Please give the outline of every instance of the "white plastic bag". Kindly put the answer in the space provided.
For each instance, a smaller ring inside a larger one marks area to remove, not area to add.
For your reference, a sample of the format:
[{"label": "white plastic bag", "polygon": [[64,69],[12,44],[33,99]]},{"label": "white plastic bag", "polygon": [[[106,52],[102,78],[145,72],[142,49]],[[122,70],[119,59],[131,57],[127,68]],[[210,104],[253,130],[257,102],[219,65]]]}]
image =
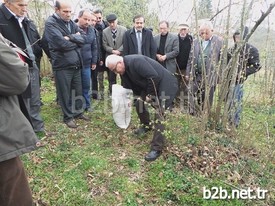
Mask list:
[{"label": "white plastic bag", "polygon": [[132,90],[123,88],[122,86],[117,84],[113,84],[112,87],[112,110],[113,118],[117,126],[121,128],[125,129],[129,126],[131,118],[131,104],[132,94],[133,94]]}]

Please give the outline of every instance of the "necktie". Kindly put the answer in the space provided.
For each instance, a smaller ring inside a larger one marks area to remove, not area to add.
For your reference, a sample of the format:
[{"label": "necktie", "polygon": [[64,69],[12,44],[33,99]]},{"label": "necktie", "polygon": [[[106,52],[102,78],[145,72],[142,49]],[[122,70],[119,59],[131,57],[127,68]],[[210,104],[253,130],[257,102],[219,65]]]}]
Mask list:
[{"label": "necktie", "polygon": [[21,28],[23,35],[26,46],[26,50],[30,58],[33,62],[34,64],[35,60],[35,56],[33,52],[33,50],[30,43],[25,31],[24,27],[22,26]]},{"label": "necktie", "polygon": [[137,38],[138,50],[138,54],[142,54],[142,48],[141,50],[142,42],[141,31],[137,31]]},{"label": "necktie", "polygon": [[116,33],[118,31],[114,30],[116,31],[112,31],[112,36],[114,45],[115,45]]}]

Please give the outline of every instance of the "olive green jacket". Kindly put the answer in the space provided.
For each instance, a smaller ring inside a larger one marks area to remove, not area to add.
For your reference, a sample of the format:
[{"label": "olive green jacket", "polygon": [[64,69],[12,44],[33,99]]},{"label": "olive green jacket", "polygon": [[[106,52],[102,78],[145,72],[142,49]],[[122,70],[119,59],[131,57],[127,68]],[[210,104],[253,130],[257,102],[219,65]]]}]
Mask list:
[{"label": "olive green jacket", "polygon": [[0,34],[0,162],[7,160],[36,149],[39,142],[36,136],[30,123],[22,112],[19,103],[17,95],[18,95],[25,91],[26,87],[28,86],[29,80],[28,65],[18,57],[20,56],[14,51],[18,48],[6,39]]}]

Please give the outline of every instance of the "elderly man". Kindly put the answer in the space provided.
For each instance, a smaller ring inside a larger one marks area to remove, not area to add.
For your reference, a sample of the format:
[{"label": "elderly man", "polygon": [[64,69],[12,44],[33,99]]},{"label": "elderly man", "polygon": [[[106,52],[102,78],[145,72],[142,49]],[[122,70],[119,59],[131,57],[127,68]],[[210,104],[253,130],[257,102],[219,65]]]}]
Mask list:
[{"label": "elderly man", "polygon": [[[135,102],[136,110],[142,126],[134,132],[140,136],[152,129],[154,129],[154,133],[150,152],[145,157],[145,161],[155,161],[161,154],[165,143],[163,119],[164,121],[164,110],[170,106],[177,93],[178,86],[176,77],[156,61],[148,57],[141,55],[132,55],[128,55],[123,57],[116,55],[109,55],[106,59],[106,66],[112,71],[121,75],[124,88],[132,89],[134,94],[140,96]],[[155,121],[151,123],[148,110],[144,103],[145,101],[151,104],[155,109]]]},{"label": "elderly man", "polygon": [[179,53],[177,57],[176,57],[178,69],[177,75],[179,83],[179,88],[178,99],[181,109],[186,112],[189,113],[188,98],[189,97],[188,90],[189,74],[186,74],[186,69],[193,40],[192,36],[189,33],[189,28],[188,24],[184,23],[178,25],[178,29],[179,49]]},{"label": "elderly man", "polygon": [[[123,49],[122,41],[123,39],[124,34],[127,30],[124,26],[118,25],[118,20],[116,15],[114,14],[109,14],[106,19],[108,21],[109,25],[108,27],[103,30],[103,48],[104,48],[106,52],[106,56],[113,54],[122,55]],[[108,79],[109,83],[109,88],[110,94],[112,91],[112,85],[117,83],[116,82],[116,75],[113,71],[109,71]]]},{"label": "elderly man", "polygon": [[62,1],[56,1],[55,6],[55,13],[46,20],[45,27],[45,33],[44,31],[45,38],[48,43],[51,58],[52,66],[54,73],[58,98],[63,114],[63,122],[70,128],[76,128],[77,126],[74,119],[81,119],[89,121],[89,118],[83,115],[83,102],[85,101],[82,96],[81,70],[83,66],[80,49],[86,42],[86,36],[83,32],[71,19],[72,8],[68,2]]},{"label": "elderly man", "polygon": [[[190,79],[192,93],[195,97],[190,99],[191,108],[191,113],[196,113],[195,106],[199,104],[200,110],[210,111],[213,102],[214,94],[220,71],[220,68],[219,68],[222,55],[223,42],[221,38],[213,34],[213,24],[209,21],[201,21],[199,28],[199,37],[193,41],[193,45],[190,53],[186,71],[188,77],[191,73],[192,79]],[[197,99],[197,102],[193,101]]]},{"label": "elderly man", "polygon": [[42,56],[42,50],[40,46],[40,37],[36,27],[31,20],[26,17],[27,12],[28,0],[5,0],[3,4],[0,7],[0,33],[6,38],[14,43],[23,50],[27,53],[30,58],[27,62],[29,66],[31,80],[29,85],[25,91],[20,95],[20,99],[22,98],[27,109],[35,132],[44,132],[44,123],[40,114],[41,103],[40,99],[40,95],[39,72],[40,60]]}]

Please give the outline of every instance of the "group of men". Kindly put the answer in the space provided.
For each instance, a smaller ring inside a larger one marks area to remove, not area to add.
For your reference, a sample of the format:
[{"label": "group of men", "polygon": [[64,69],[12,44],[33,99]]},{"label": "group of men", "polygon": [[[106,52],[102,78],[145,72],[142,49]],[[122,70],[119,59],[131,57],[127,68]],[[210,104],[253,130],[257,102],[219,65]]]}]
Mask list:
[{"label": "group of men", "polygon": [[[188,33],[189,28],[187,24],[180,24],[178,36],[169,32],[169,24],[166,20],[159,23],[160,33],[154,36],[151,30],[144,26],[145,20],[142,15],[138,15],[133,18],[133,28],[127,29],[119,24],[116,14],[109,14],[104,22],[100,10],[91,11],[86,9],[80,11],[76,21],[72,21],[72,8],[69,2],[61,1],[55,1],[55,13],[46,20],[42,41],[34,24],[26,15],[28,2],[24,0],[5,0],[0,7],[0,34],[1,54],[5,53],[6,57],[1,56],[0,99],[2,103],[0,109],[5,115],[1,115],[0,136],[0,201],[6,205],[14,205],[18,202],[23,205],[31,205],[32,199],[22,164],[18,156],[36,149],[40,144],[34,132],[44,131],[44,124],[40,114],[40,84],[39,79],[40,61],[42,54],[42,47],[48,56],[52,66],[55,82],[58,102],[62,110],[64,123],[70,128],[77,128],[76,119],[91,120],[83,113],[92,111],[91,98],[104,99],[104,71],[108,71],[109,91],[110,95],[112,91],[112,84],[116,83],[117,74],[119,73],[123,87],[131,89],[137,97],[134,101],[141,126],[134,133],[140,136],[153,129],[153,137],[149,153],[145,157],[145,161],[154,161],[161,155],[165,142],[164,129],[165,110],[172,107],[177,96],[181,99],[181,94],[187,96],[187,103],[188,111],[193,115],[196,111],[196,104],[203,110],[210,109],[213,102],[215,89],[220,77],[220,64],[222,58],[223,42],[222,38],[213,34],[213,25],[209,22],[200,23],[199,32],[199,38],[193,39]],[[241,50],[233,95],[233,99],[229,107],[238,109],[230,115],[232,123],[238,126],[240,117],[240,104],[243,92],[242,83],[248,76],[260,69],[258,49],[249,44],[244,44],[240,49],[239,44],[244,35],[237,31],[234,35],[235,47],[228,52],[228,59],[237,58],[233,55],[236,50]],[[148,103],[155,109],[155,120],[151,122],[148,110]]]}]

